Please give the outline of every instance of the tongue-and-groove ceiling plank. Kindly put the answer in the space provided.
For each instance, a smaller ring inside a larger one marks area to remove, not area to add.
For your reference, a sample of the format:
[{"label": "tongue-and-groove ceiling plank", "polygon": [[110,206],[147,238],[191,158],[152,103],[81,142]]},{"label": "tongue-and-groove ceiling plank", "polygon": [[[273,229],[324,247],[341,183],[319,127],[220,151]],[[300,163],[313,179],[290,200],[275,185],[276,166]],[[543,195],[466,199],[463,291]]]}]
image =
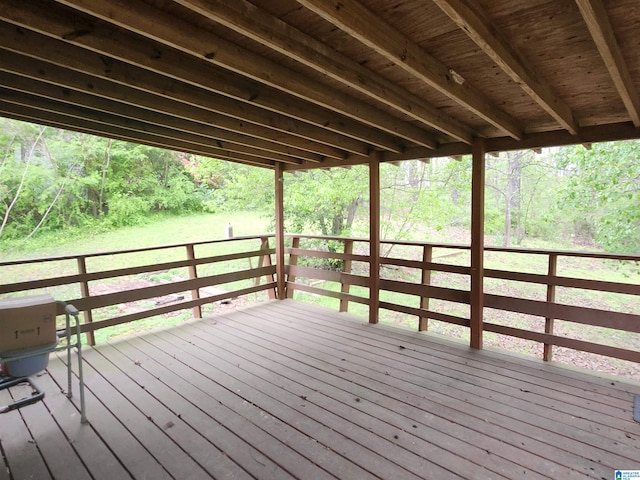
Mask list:
[{"label": "tongue-and-groove ceiling plank", "polygon": [[640,46],[640,10],[636,0],[403,0],[139,0],[0,0],[0,115],[272,168],[278,163],[291,170],[365,163],[375,152],[384,162],[470,153],[474,138],[483,136],[488,151],[640,137],[640,61],[634,53]]}]

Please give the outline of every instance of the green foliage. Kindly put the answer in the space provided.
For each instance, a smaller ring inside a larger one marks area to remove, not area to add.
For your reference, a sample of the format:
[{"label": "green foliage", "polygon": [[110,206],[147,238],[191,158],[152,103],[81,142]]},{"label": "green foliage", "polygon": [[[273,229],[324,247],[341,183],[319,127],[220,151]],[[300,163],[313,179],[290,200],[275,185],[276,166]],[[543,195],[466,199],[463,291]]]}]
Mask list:
[{"label": "green foliage", "polygon": [[403,162],[397,165],[385,164],[381,165],[381,216],[382,238],[416,240],[433,239],[433,236],[452,226],[466,227],[469,223],[470,207],[470,184],[471,164],[468,158],[457,161],[448,158],[434,159],[428,163],[417,161]]},{"label": "green foliage", "polygon": [[288,174],[284,176],[285,206],[285,223],[289,231],[318,233],[329,236],[344,236],[350,234],[359,207],[368,195],[368,169],[362,165],[348,169],[338,168],[327,170],[313,170],[308,172]]},{"label": "green foliage", "polygon": [[564,173],[559,190],[558,210],[574,225],[573,236],[580,238],[590,237],[609,251],[638,253],[640,243],[640,144],[637,140],[624,142],[595,144],[588,150],[581,146],[577,146],[560,150],[556,156],[557,166]]},{"label": "green foliage", "polygon": [[161,212],[177,214],[204,211],[204,203],[210,196],[210,189],[194,180],[183,164],[184,155],[156,148],[117,141],[4,119],[0,119],[0,150],[3,154],[0,165],[0,238],[11,239],[27,238],[34,234],[76,227],[118,227],[140,223],[149,216]]},{"label": "green foliage", "polygon": [[[7,241],[81,228],[99,230],[141,224],[157,214],[180,215],[193,212],[231,213],[241,210],[257,212],[274,221],[274,174],[271,170],[64,131],[0,118],[0,239]],[[526,238],[570,244],[599,245],[610,251],[637,253],[640,240],[640,141],[596,144],[589,150],[579,146],[560,149],[552,155],[529,152],[510,152],[486,159],[485,230],[491,242],[518,243]],[[472,169],[470,156],[456,161],[446,158],[381,165],[381,222],[383,238],[448,241],[436,235],[453,227],[470,228],[471,180]],[[287,231],[335,236],[368,234],[368,167],[360,166],[284,174],[285,227]],[[325,247],[331,251],[336,247],[329,244]]]}]

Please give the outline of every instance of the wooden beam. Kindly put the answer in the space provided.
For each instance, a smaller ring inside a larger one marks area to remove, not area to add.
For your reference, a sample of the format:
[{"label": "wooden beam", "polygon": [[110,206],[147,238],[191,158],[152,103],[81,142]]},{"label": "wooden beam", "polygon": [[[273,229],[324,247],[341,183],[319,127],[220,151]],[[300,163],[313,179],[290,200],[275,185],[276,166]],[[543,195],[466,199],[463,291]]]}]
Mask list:
[{"label": "wooden beam", "polygon": [[554,94],[547,84],[537,78],[535,74],[527,65],[527,61],[519,57],[511,47],[508,42],[501,38],[499,34],[481,15],[478,6],[472,4],[472,0],[433,0],[439,7],[506,73],[510,76],[512,80],[521,86],[525,92],[560,124],[564,128],[574,135],[578,132],[578,125],[570,108]]},{"label": "wooden beam", "polygon": [[453,78],[449,68],[423,50],[409,38],[377,16],[356,0],[298,0],[298,2],[346,32],[413,75],[473,112],[512,137],[518,139],[523,136],[523,129],[515,120],[492,104],[466,82],[460,83]]},{"label": "wooden beam", "polygon": [[380,254],[381,250],[380,245],[381,236],[380,219],[380,152],[374,152],[369,159],[369,170],[370,218],[369,223],[370,231],[369,280],[369,322],[373,324],[377,324],[379,320],[380,260]]},{"label": "wooden beam", "polygon": [[[11,35],[19,42],[23,33],[33,30],[63,43],[59,43],[43,37],[40,48],[45,59],[56,58],[57,52],[64,51],[69,44],[81,47],[88,54],[77,60],[70,59],[65,65],[83,69],[87,61],[108,76],[120,77],[124,84],[130,80],[129,75],[119,69],[123,62],[208,91],[221,94],[251,105],[260,107],[318,126],[333,138],[331,145],[354,154],[366,156],[373,146],[393,150],[401,150],[396,138],[330,111],[293,97],[224,69],[180,53],[151,41],[98,21],[90,21],[78,13],[61,11],[57,8],[47,8],[46,0],[35,0],[28,4],[13,0],[0,0],[0,18],[14,25]],[[172,95],[169,88],[165,94]]]},{"label": "wooden beam", "polygon": [[284,227],[284,186],[283,169],[281,163],[276,163],[274,180],[275,188],[275,235],[277,290],[277,298],[281,300],[286,298],[285,260]]},{"label": "wooden beam", "polygon": [[121,123],[113,120],[106,114],[90,118],[96,114],[78,107],[72,108],[47,100],[27,97],[21,94],[12,94],[6,97],[6,91],[0,90],[0,103],[2,115],[19,120],[102,136],[135,143],[140,143],[161,148],[191,153],[251,165],[272,167],[274,163],[271,159],[258,157],[213,147],[201,144],[206,142],[193,143],[186,140],[170,139],[161,133],[142,132],[139,128],[128,128]]},{"label": "wooden beam", "polygon": [[436,143],[432,135],[410,123],[392,117],[385,112],[332,87],[314,80],[250,50],[222,38],[207,30],[145,3],[138,3],[133,10],[128,0],[59,0],[59,2],[98,18],[166,45],[198,58],[240,74],[294,96],[311,102],[391,135],[425,146],[435,148]]},{"label": "wooden beam", "polygon": [[23,57],[0,49],[0,77],[7,79],[4,85],[23,90],[30,89],[32,93],[82,104],[90,108],[145,121],[154,124],[171,128],[181,128],[186,132],[199,134],[214,140],[218,144],[230,142],[261,153],[269,152],[279,157],[283,156],[313,162],[321,162],[325,157],[286,144],[290,142],[295,145],[298,139],[260,126],[254,125],[221,115],[213,115],[208,111],[143,92],[132,91],[124,86],[35,60],[25,61]]},{"label": "wooden beam", "polygon": [[[528,134],[520,142],[510,137],[502,137],[485,139],[485,146],[486,152],[499,152],[528,149],[538,149],[546,147],[594,143],[598,142],[640,139],[640,128],[634,127],[631,122],[623,122],[596,126],[582,127],[577,135],[572,135],[564,130]],[[419,147],[408,149],[401,153],[382,152],[381,162],[397,162],[409,160],[449,157],[456,157],[472,154],[472,149],[469,145],[459,142],[442,144],[435,150]],[[352,157],[339,162],[328,158],[322,164],[322,168],[331,168],[336,166],[357,165],[368,163],[360,157]],[[306,170],[314,167],[308,164],[301,165],[285,165],[285,171]]]},{"label": "wooden beam", "polygon": [[292,27],[284,22],[245,0],[230,2],[222,0],[175,0],[180,4],[215,22],[220,23],[257,41],[342,83],[415,119],[460,141],[471,144],[472,140],[472,133],[471,129],[433,107],[421,98],[399,87],[393,82],[360,64],[312,37]]},{"label": "wooden beam", "polygon": [[576,0],[578,7],[613,81],[634,125],[640,128],[640,96],[632,78],[615,35],[604,4],[601,0]]},{"label": "wooden beam", "polygon": [[273,168],[275,162],[267,160],[261,161],[256,158],[244,160],[237,156],[228,158],[217,154],[197,145],[192,145],[185,142],[173,142],[167,143],[163,138],[159,138],[152,135],[144,135],[134,134],[122,128],[101,125],[97,126],[92,121],[83,121],[44,111],[39,111],[29,108],[5,102],[0,99],[0,108],[4,117],[26,122],[94,135],[100,136],[117,140],[188,153],[254,166]]},{"label": "wooden beam", "polygon": [[[174,139],[208,147],[226,156],[232,152],[264,159],[268,152],[250,146],[239,144],[211,136],[219,131],[215,128],[180,119],[168,119],[160,114],[98,98],[78,92],[66,90],[58,87],[50,88],[45,84],[21,77],[13,76],[5,72],[0,72],[0,98],[27,106],[41,107],[64,114],[81,118],[75,107],[81,107],[84,118],[114,126],[125,125],[129,130],[144,133],[150,133],[170,139]],[[292,164],[301,164],[303,160],[276,153],[269,153],[269,159]]]},{"label": "wooden beam", "polygon": [[261,160],[254,157],[242,159],[240,154],[227,157],[219,154],[204,147],[183,142],[172,141],[168,142],[164,137],[158,137],[149,134],[143,135],[137,132],[133,133],[123,128],[97,124],[88,120],[81,120],[64,116],[60,114],[35,109],[5,102],[0,99],[0,107],[2,116],[13,119],[36,124],[110,138],[117,140],[188,153],[254,166],[273,168],[275,162],[268,160]]},{"label": "wooden beam", "polygon": [[[548,256],[548,277],[556,277],[557,271],[558,255],[554,253],[550,253]],[[555,303],[556,299],[556,282],[551,283],[550,281],[547,285],[546,303],[549,304]],[[552,361],[553,353],[553,344],[545,343],[543,347],[543,360],[548,361]],[[545,319],[545,334],[554,335],[554,318],[548,315]]]},{"label": "wooden beam", "polygon": [[472,226],[471,233],[471,279],[470,344],[471,348],[481,349],[483,345],[484,281],[484,200],[485,178],[485,150],[484,139],[479,138],[473,143],[472,166],[472,217],[471,222]]},{"label": "wooden beam", "polygon": [[[168,103],[183,104],[177,113],[180,117],[189,118],[189,112],[208,112],[229,117],[227,128],[244,133],[250,132],[258,138],[265,138],[294,150],[311,152],[319,157],[345,158],[349,152],[332,146],[342,142],[339,136],[318,126],[313,125],[197,87],[115,60],[110,60],[108,69],[95,53],[49,38],[37,33],[24,30],[17,36],[14,28],[0,21],[0,36],[3,48],[12,50],[0,50],[0,67],[7,71],[106,97],[110,97],[162,111]],[[357,147],[354,153],[364,155],[366,151],[363,145]],[[251,130],[253,125],[265,128],[257,131]],[[265,132],[265,137],[260,137],[259,131]],[[236,124],[230,123],[230,119],[236,119]],[[151,101],[138,102],[147,99]]]}]

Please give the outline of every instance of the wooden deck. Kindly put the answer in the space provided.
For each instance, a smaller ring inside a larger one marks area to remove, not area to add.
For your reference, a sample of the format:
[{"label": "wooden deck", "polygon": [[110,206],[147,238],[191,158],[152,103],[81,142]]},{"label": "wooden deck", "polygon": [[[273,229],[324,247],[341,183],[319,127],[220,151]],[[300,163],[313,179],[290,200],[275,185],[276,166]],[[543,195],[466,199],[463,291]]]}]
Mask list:
[{"label": "wooden deck", "polygon": [[86,353],[85,371],[89,424],[80,425],[77,407],[59,392],[67,377],[62,360],[52,356],[48,375],[39,376],[39,384],[48,391],[44,402],[0,416],[0,440],[6,468],[0,468],[0,479],[227,479],[430,479],[453,478],[484,479],[613,479],[615,469],[640,469],[640,425],[632,420],[633,396],[640,394],[640,386],[490,351],[472,351],[463,345],[428,335],[366,324],[363,320],[287,299],[90,349]]}]

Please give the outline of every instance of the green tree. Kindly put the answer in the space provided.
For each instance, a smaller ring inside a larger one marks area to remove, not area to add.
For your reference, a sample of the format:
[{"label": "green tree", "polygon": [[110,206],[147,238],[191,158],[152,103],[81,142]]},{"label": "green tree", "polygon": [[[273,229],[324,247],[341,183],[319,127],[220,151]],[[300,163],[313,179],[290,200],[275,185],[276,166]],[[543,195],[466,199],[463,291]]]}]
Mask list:
[{"label": "green tree", "polygon": [[183,157],[175,152],[87,135],[0,118],[0,234],[3,238],[26,239],[40,230],[57,230],[68,227],[101,224],[108,227],[135,224],[157,212],[178,213],[201,210],[209,189],[195,182],[182,163]]},{"label": "green tree", "polygon": [[303,232],[310,231],[329,236],[343,236],[350,235],[356,216],[358,208],[368,196],[368,169],[362,165],[350,168],[336,168],[324,170],[314,170],[307,172],[298,172],[286,175],[284,179],[285,203],[284,207],[286,225],[293,231]]},{"label": "green tree", "polygon": [[640,243],[640,141],[626,141],[624,142],[593,144],[589,150],[580,145],[563,149],[556,154],[557,165],[563,176],[563,182],[559,194],[558,210],[573,222],[574,235],[588,239],[592,239],[609,251],[638,253]]}]

